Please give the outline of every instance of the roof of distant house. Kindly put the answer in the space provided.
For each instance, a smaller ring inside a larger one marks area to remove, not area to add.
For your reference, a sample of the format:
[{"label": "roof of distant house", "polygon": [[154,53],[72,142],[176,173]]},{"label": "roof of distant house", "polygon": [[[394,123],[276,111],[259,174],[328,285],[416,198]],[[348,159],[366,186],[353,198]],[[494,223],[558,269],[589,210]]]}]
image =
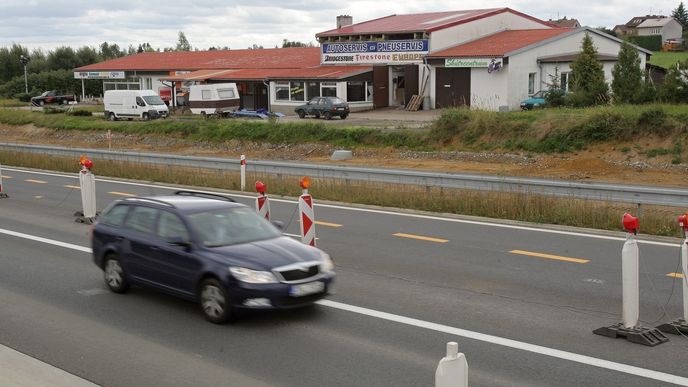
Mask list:
[{"label": "roof of distant house", "polygon": [[646,15],[644,16],[638,16],[634,17],[626,23],[625,24],[626,27],[636,27],[640,24],[649,19],[660,19],[667,18],[666,16],[660,15]]},{"label": "roof of distant house", "polygon": [[674,18],[668,17],[664,18],[656,19],[647,19],[638,25],[637,28],[651,28],[662,27],[674,20]]},{"label": "roof of distant house", "polygon": [[581,26],[578,20],[574,18],[570,19],[569,19],[565,17],[564,18],[556,20],[549,20],[549,22],[561,28],[576,28]]},{"label": "roof of distant house", "polygon": [[441,58],[452,57],[480,57],[505,56],[510,53],[515,51],[544,41],[566,33],[571,33],[576,31],[576,29],[564,28],[554,28],[552,29],[543,29],[509,30],[500,32],[446,49],[431,53],[429,57]]},{"label": "roof of distant house", "polygon": [[387,16],[326,31],[316,34],[317,37],[323,37],[345,35],[377,34],[386,33],[431,32],[495,15],[503,13],[509,13],[521,16],[541,24],[545,27],[552,27],[552,24],[544,21],[508,8],[493,8],[489,9],[459,10],[457,11],[393,15]]}]

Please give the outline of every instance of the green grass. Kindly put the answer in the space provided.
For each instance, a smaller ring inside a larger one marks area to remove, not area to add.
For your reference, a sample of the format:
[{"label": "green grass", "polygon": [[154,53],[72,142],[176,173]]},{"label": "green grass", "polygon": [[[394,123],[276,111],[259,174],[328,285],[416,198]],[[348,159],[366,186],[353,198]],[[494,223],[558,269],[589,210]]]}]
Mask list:
[{"label": "green grass", "polygon": [[650,63],[661,67],[668,68],[680,61],[688,60],[688,51],[683,52],[653,52],[652,57],[651,55]]},{"label": "green grass", "polygon": [[14,99],[0,99],[0,107],[18,107],[27,106],[30,104],[27,102],[22,102],[18,100]]}]

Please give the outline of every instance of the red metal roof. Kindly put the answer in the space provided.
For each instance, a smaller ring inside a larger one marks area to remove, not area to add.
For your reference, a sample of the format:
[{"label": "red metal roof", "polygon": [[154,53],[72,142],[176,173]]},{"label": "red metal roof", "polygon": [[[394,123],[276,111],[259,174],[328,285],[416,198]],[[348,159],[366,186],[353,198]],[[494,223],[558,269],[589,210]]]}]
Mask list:
[{"label": "red metal roof", "polygon": [[372,71],[372,66],[332,66],[328,65],[299,69],[241,69],[219,70],[202,70],[194,71],[190,73],[171,76],[161,78],[161,80],[172,81],[205,81],[210,79],[215,80],[254,80],[277,79],[340,79],[349,77],[363,73]]},{"label": "red metal roof", "polygon": [[320,47],[308,47],[306,48],[296,48],[240,50],[194,51],[184,52],[180,51],[170,52],[145,52],[85,66],[75,69],[75,71],[156,71],[218,69],[240,69],[244,68],[269,69],[302,68],[320,65]]},{"label": "red metal roof", "polygon": [[511,52],[551,38],[555,37],[564,33],[575,31],[575,29],[565,28],[557,28],[555,29],[544,29],[512,30],[504,31],[446,49],[431,53],[427,56],[436,58],[457,57],[501,57]]},{"label": "red metal roof", "polygon": [[392,15],[323,32],[316,34],[317,37],[348,35],[414,32],[430,32],[446,28],[502,13],[507,12],[521,16],[542,24],[548,27],[552,27],[552,24],[508,8],[493,8],[491,9],[461,10],[457,11],[425,13],[400,15]]}]

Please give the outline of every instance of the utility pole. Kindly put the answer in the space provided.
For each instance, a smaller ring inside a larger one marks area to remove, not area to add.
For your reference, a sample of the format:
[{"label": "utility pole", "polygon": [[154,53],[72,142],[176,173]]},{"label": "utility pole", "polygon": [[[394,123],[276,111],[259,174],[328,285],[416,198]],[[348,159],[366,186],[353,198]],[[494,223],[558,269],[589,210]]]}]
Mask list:
[{"label": "utility pole", "polygon": [[20,57],[20,62],[23,66],[24,67],[25,85],[25,93],[29,94],[28,93],[28,86],[27,67],[28,62],[29,64],[30,59],[29,57],[22,54]]}]

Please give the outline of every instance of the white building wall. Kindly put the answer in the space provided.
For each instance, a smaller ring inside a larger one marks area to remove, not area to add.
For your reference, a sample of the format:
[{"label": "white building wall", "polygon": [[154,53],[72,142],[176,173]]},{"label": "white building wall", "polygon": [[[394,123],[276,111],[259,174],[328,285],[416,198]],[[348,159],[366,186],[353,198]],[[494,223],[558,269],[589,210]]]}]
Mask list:
[{"label": "white building wall", "polygon": [[510,65],[506,65],[500,71],[496,72],[488,73],[487,68],[471,68],[471,109],[491,110],[496,111],[500,110],[500,107],[508,105],[507,81],[509,79]]},{"label": "white building wall", "polygon": [[661,33],[663,42],[670,39],[681,40],[682,36],[683,28],[679,22],[674,19],[672,19],[668,24],[663,27]]},{"label": "white building wall", "polygon": [[429,45],[430,52],[439,50],[453,46],[507,29],[546,29],[551,28],[541,23],[525,17],[507,12],[496,15],[436,31],[430,33]]},{"label": "white building wall", "polygon": [[[549,75],[554,75],[554,68],[558,66],[560,75],[563,72],[570,72],[570,63],[552,64],[543,64],[541,69],[537,62],[537,58],[571,54],[580,52],[583,39],[585,35],[585,30],[572,35],[512,56],[509,60],[509,77],[507,86],[508,94],[508,104],[511,110],[519,108],[520,101],[528,97],[528,73],[536,73],[535,91],[546,89],[550,79]],[[621,47],[621,43],[616,41],[593,33],[589,33],[599,54],[617,56]],[[611,83],[612,79],[611,71],[615,62],[603,62],[606,83]],[[641,69],[645,69],[646,56],[643,52],[638,51]]]}]

